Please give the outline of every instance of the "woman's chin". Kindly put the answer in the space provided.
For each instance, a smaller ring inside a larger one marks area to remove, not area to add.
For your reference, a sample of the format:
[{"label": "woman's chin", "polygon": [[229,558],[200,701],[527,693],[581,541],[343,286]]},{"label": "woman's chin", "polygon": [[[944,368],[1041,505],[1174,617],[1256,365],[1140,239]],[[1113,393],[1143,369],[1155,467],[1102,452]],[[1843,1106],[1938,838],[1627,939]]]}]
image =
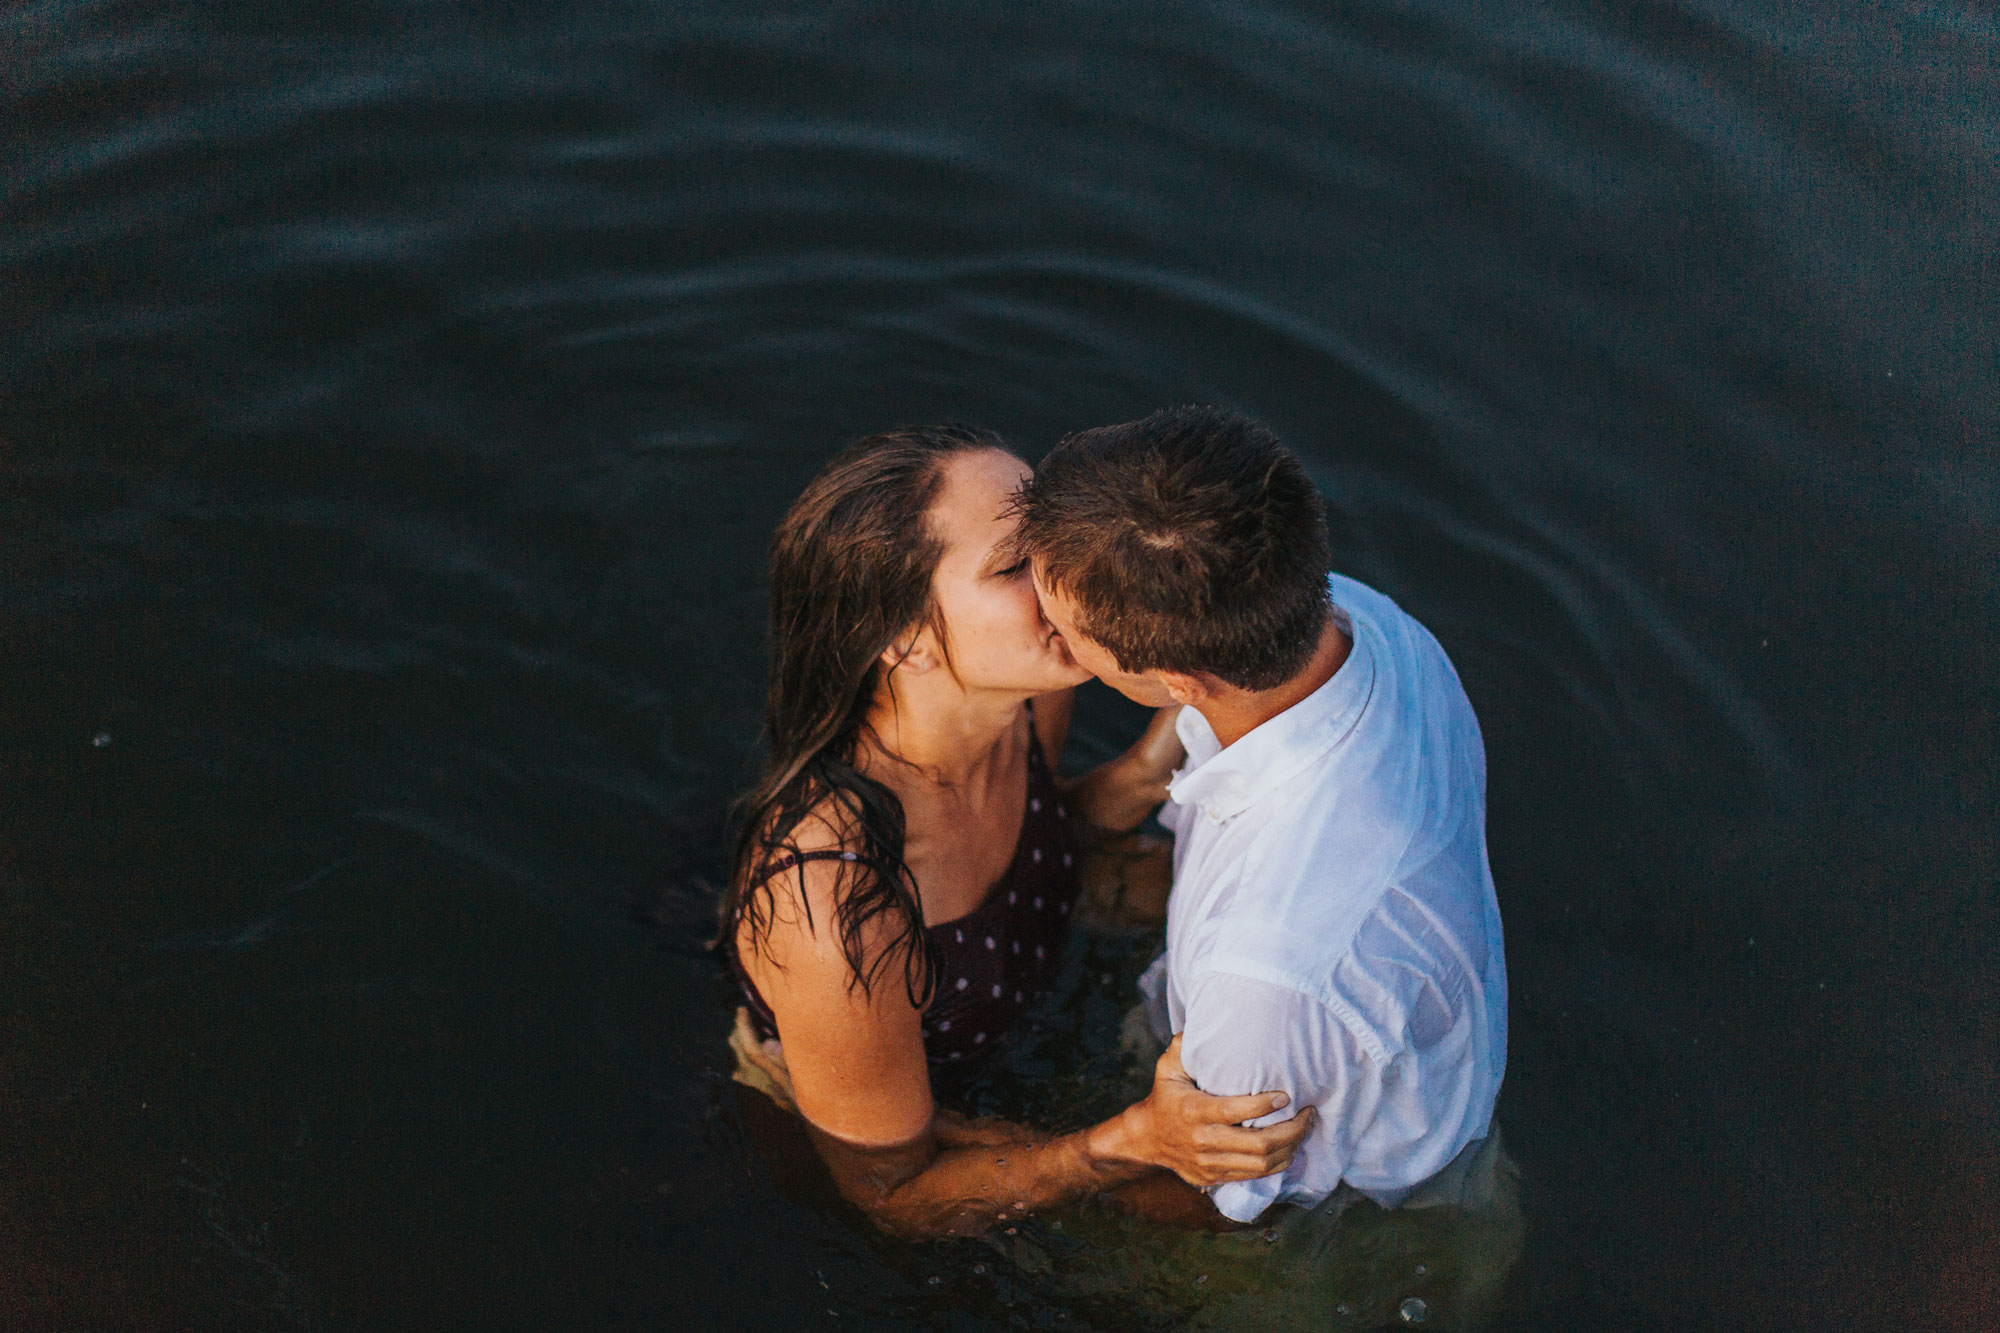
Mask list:
[{"label": "woman's chin", "polygon": [[1051,688],[1073,687],[1091,678],[1092,673],[1077,663],[1064,639],[1059,635],[1053,637],[1048,645],[1051,655],[1057,664],[1056,671],[1062,678],[1062,684]]},{"label": "woman's chin", "polygon": [[1058,682],[1048,688],[1054,689],[1075,687],[1092,678],[1092,674],[1089,670],[1078,665],[1072,660],[1067,660],[1056,672]]},{"label": "woman's chin", "polygon": [[1049,664],[1029,677],[1024,678],[1024,683],[1017,687],[1032,695],[1049,693],[1078,686],[1092,677],[1089,671],[1072,663],[1059,665]]},{"label": "woman's chin", "polygon": [[1091,678],[1091,672],[1076,662],[1058,638],[1053,644],[1044,644],[1044,651],[1039,661],[1017,678],[1021,683],[1015,687],[1033,694],[1046,693],[1077,686]]}]

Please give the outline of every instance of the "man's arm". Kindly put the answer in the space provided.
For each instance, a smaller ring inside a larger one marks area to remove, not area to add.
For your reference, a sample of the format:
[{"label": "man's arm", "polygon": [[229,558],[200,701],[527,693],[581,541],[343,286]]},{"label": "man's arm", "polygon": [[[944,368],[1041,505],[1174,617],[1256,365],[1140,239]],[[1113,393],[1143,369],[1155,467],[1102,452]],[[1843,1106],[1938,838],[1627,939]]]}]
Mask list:
[{"label": "man's arm", "polygon": [[1197,1086],[1215,1095],[1228,1095],[1239,1087],[1271,1088],[1289,1093],[1292,1107],[1253,1124],[1268,1125],[1313,1107],[1319,1117],[1283,1175],[1217,1185],[1208,1192],[1221,1213],[1238,1222],[1250,1222],[1283,1193],[1322,1196],[1336,1187],[1351,1156],[1354,1134],[1371,1120],[1381,1094],[1381,1068],[1346,1026],[1317,1000],[1294,989],[1257,978],[1226,972],[1203,976],[1188,1001],[1182,1038],[1182,1061]]}]

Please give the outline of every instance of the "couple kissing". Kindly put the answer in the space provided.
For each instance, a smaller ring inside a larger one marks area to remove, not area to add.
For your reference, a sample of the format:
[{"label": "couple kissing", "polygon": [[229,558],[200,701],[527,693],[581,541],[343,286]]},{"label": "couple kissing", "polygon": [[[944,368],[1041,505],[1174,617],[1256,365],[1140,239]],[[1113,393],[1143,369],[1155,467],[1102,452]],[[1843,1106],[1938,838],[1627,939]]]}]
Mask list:
[{"label": "couple kissing", "polygon": [[[1300,464],[1266,429],[1234,413],[1189,407],[1068,436],[1033,470],[991,433],[958,426],[896,430],[860,439],[827,464],[792,505],[772,541],[767,765],[744,801],[718,943],[744,993],[733,1037],[740,1077],[798,1114],[842,1194],[885,1230],[911,1237],[957,1235],[1094,1195],[1139,1214],[1217,1230],[1355,1195],[1389,1208],[1433,1201],[1481,1154],[1505,1065],[1506,983],[1500,922],[1485,846],[1485,758],[1477,720],[1438,641],[1386,596],[1330,570],[1323,502]],[[1064,1135],[940,1108],[933,1079],[984,1061],[1056,975],[1082,896],[1083,847],[1154,815],[1174,836],[1163,950],[1135,996],[1163,1049],[1148,1094],[1106,1121]],[[1093,676],[1158,713],[1131,749],[1074,780],[1058,775],[1076,685]]]}]

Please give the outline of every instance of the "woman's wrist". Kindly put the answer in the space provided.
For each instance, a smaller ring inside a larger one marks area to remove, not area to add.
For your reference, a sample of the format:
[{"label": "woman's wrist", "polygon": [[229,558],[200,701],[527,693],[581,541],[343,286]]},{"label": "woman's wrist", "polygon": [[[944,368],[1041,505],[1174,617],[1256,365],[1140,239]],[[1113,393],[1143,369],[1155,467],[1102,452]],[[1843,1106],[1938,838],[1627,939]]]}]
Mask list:
[{"label": "woman's wrist", "polygon": [[1143,1175],[1157,1165],[1150,1152],[1151,1137],[1146,1128],[1148,1110],[1144,1102],[1129,1107],[1115,1116],[1084,1132],[1084,1147],[1093,1169],[1111,1183],[1119,1183]]},{"label": "woman's wrist", "polygon": [[1121,765],[1117,790],[1130,810],[1135,824],[1167,798],[1169,772],[1161,769],[1146,755],[1129,752],[1116,761]]},{"label": "woman's wrist", "polygon": [[1110,832],[1125,832],[1139,825],[1168,795],[1165,775],[1157,772],[1143,757],[1128,751],[1102,765],[1084,779],[1079,792],[1081,811],[1089,822]]}]

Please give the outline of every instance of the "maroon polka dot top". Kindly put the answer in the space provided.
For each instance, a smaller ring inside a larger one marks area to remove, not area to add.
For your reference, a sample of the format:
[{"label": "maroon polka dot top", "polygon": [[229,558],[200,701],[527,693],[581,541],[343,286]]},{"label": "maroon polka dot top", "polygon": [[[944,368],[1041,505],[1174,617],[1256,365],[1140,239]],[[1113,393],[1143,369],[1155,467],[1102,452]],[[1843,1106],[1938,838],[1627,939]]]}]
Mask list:
[{"label": "maroon polka dot top", "polygon": [[[939,963],[935,993],[921,1016],[927,1058],[940,1063],[971,1061],[985,1055],[1052,980],[1057,970],[1080,886],[1076,869],[1077,853],[1068,815],[1031,724],[1026,809],[1010,866],[979,906],[959,918],[925,927]],[[726,951],[761,1039],[778,1035],[774,1017],[731,950]],[[802,859],[853,859],[854,853],[827,850],[780,858],[772,867],[775,874]]]}]

